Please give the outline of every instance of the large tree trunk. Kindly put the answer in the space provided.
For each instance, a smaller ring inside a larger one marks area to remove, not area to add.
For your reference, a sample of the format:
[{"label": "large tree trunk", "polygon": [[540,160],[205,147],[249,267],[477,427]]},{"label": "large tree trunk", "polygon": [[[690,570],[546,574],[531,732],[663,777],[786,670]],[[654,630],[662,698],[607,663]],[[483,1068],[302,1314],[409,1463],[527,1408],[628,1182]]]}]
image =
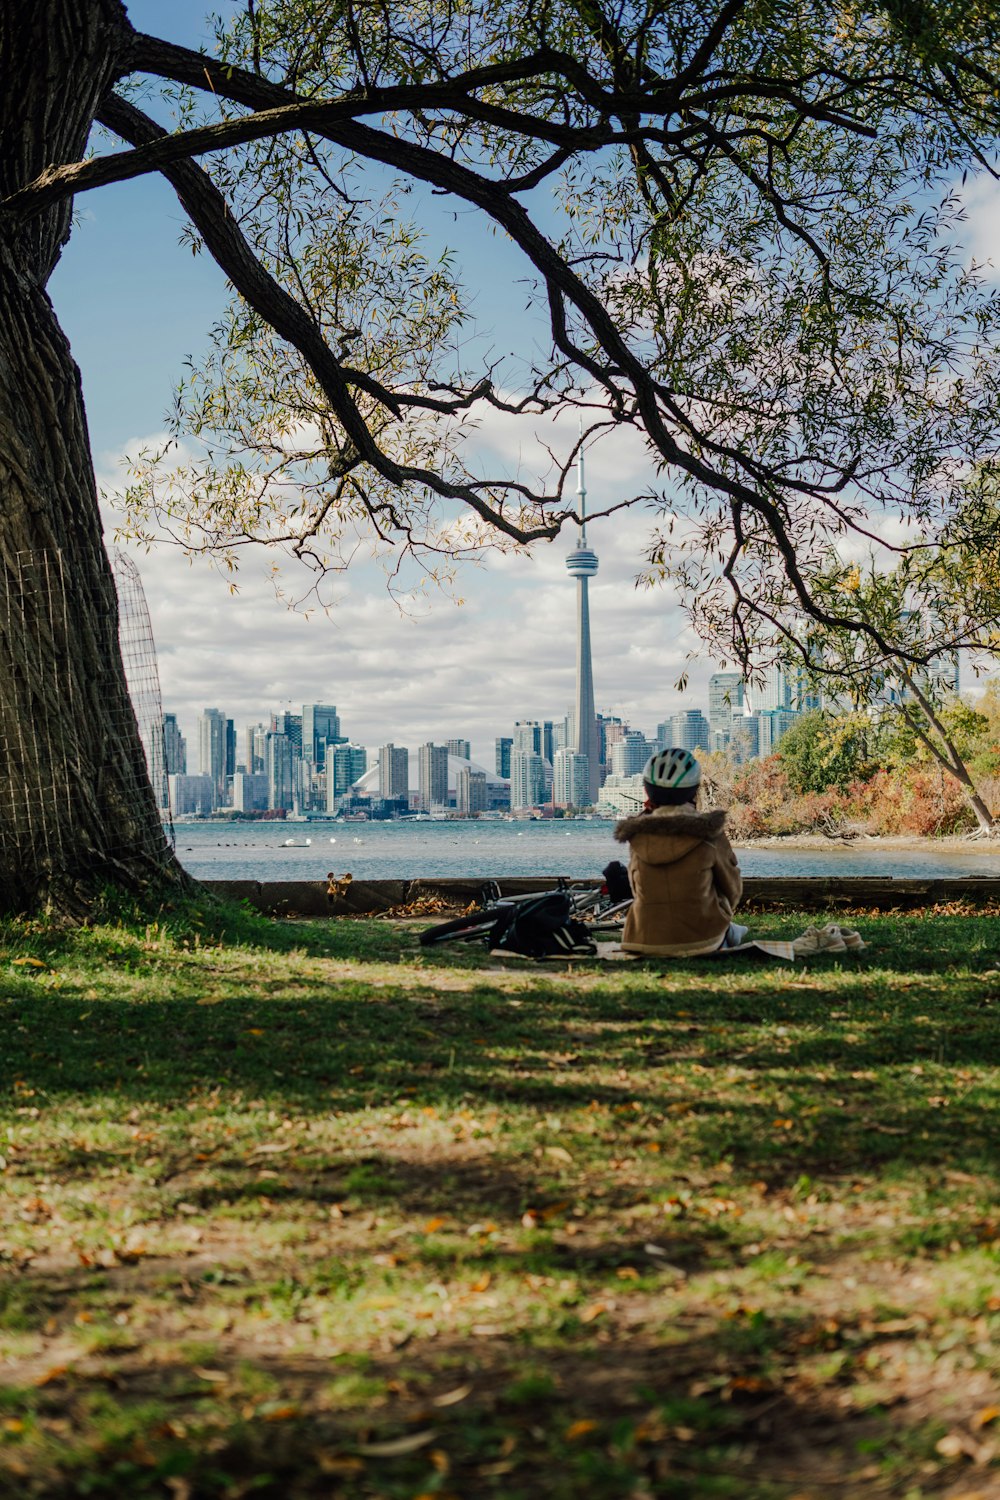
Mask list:
[{"label": "large tree trunk", "polygon": [[[68,204],[27,219],[0,218],[0,912],[31,910],[48,901],[77,907],[107,883],[135,890],[181,877],[165,839],[124,677],[118,644],[116,594],[103,543],[79,375],[44,289],[70,229]],[[0,76],[22,82],[0,99],[0,197],[34,177],[47,164],[81,158],[98,102],[111,85],[128,42],[128,25],[119,0],[34,0],[34,4],[0,6]]]}]

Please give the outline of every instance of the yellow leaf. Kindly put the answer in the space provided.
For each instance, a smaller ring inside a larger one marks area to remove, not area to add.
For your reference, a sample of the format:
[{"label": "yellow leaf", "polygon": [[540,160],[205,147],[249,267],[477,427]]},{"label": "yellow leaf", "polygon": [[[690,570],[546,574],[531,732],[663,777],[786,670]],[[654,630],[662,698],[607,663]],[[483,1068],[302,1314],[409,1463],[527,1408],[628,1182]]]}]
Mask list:
[{"label": "yellow leaf", "polygon": [[491,1273],[487,1271],[475,1282],[470,1286],[470,1291],[474,1293],[480,1293],[486,1290],[491,1283],[492,1277]]},{"label": "yellow leaf", "polygon": [[975,1415],[972,1425],[976,1427],[982,1427],[996,1420],[1000,1415],[1000,1405],[990,1405],[983,1408]]},{"label": "yellow leaf", "polygon": [[363,1456],[376,1457],[389,1457],[405,1455],[418,1450],[434,1441],[436,1433],[432,1428],[423,1431],[402,1436],[398,1438],[379,1442],[358,1445],[356,1451]]},{"label": "yellow leaf", "polygon": [[67,1374],[68,1368],[67,1364],[60,1364],[52,1367],[43,1374],[35,1379],[34,1384],[39,1387],[41,1387],[57,1381]]},{"label": "yellow leaf", "polygon": [[565,1435],[567,1440],[574,1441],[588,1434],[596,1429],[598,1425],[596,1421],[588,1419],[582,1419],[575,1422],[570,1426]]},{"label": "yellow leaf", "polygon": [[15,1434],[25,1431],[25,1424],[23,1420],[15,1418],[8,1418],[3,1421],[2,1427],[5,1432]]},{"label": "yellow leaf", "polygon": [[458,1404],[469,1396],[474,1388],[471,1384],[464,1384],[433,1398],[432,1404],[437,1407],[447,1407]]},{"label": "yellow leaf", "polygon": [[585,1323],[589,1323],[595,1320],[607,1311],[605,1303],[596,1302],[589,1305],[580,1315],[581,1322]]},{"label": "yellow leaf", "polygon": [[12,960],[12,966],[22,966],[40,969],[45,969],[49,966],[39,959],[32,957],[23,957]]},{"label": "yellow leaf", "polygon": [[300,1409],[293,1404],[284,1404],[269,1409],[261,1407],[260,1414],[267,1422],[278,1422],[291,1419],[299,1415]]},{"label": "yellow leaf", "polygon": [[570,1164],[574,1161],[570,1152],[564,1148],[559,1146],[546,1146],[544,1154],[554,1160]]},{"label": "yellow leaf", "polygon": [[424,1233],[429,1234],[437,1231],[445,1225],[446,1219],[442,1216],[434,1216],[426,1222],[424,1229]]}]

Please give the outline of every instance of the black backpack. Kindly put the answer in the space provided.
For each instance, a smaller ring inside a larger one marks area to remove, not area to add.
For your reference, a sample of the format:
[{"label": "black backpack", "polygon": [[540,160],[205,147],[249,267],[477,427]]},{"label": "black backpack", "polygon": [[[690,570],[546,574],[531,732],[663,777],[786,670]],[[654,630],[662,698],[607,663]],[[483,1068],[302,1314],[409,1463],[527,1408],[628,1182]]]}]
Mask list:
[{"label": "black backpack", "polygon": [[594,956],[598,952],[585,924],[571,916],[572,904],[568,893],[556,891],[539,895],[531,900],[513,904],[499,915],[491,931],[488,943],[490,950],[497,949],[536,958],[576,955]]}]

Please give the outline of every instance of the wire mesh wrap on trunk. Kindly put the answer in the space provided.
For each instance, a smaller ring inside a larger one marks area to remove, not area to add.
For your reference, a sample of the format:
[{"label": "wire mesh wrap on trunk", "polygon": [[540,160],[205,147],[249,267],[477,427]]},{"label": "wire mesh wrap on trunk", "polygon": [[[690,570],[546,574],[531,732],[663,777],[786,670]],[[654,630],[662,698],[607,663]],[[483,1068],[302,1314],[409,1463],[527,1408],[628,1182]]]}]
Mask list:
[{"label": "wire mesh wrap on trunk", "polygon": [[[79,829],[78,797],[87,777],[81,764],[81,727],[86,711],[72,665],[74,616],[69,593],[80,585],[68,574],[60,548],[16,552],[0,559],[0,655],[9,665],[0,706],[0,857],[6,867],[22,864],[57,871],[72,865]],[[158,671],[148,613],[135,566],[126,558],[124,568],[116,559],[115,574],[120,596],[120,647],[149,772],[166,825],[163,832],[173,845],[166,794],[165,762]],[[126,703],[117,709],[104,705],[106,736],[111,741],[124,726],[113,721],[134,710]],[[148,768],[126,762],[124,774],[133,776],[137,804],[145,794],[139,780]],[[111,827],[104,848],[113,856],[117,849]]]}]

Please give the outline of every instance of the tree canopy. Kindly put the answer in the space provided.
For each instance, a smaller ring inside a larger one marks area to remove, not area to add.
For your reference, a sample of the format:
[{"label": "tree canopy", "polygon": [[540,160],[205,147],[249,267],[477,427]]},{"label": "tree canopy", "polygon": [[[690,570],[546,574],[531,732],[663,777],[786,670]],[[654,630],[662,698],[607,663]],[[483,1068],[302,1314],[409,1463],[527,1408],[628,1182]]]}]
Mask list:
[{"label": "tree canopy", "polygon": [[[139,534],[154,511],[196,544],[232,549],[248,538],[280,539],[324,564],[361,530],[387,542],[445,553],[552,537],[573,514],[571,440],[545,451],[545,418],[580,411],[589,441],[625,425],[638,432],[660,480],[648,491],[663,513],[648,572],[678,579],[701,633],[744,658],[794,615],[841,621],[882,645],[877,626],[818,596],[810,581],[825,549],[904,518],[934,529],[953,513],[960,467],[997,442],[997,303],[959,252],[961,177],[991,163],[997,132],[998,27],[990,7],[949,4],[651,3],[618,5],[430,0],[414,9],[328,0],[251,0],[219,34],[211,59],[149,36],[131,36],[118,89],[102,101],[96,117],[129,148],[47,169],[8,200],[8,211],[27,214],[60,196],[154,170],[171,180],[190,219],[192,240],[221,264],[238,294],[215,330],[212,354],[181,386],[175,424],[206,442],[206,457],[171,477],[159,463],[141,463],[129,509]],[[463,266],[434,200],[485,219],[521,262],[514,295],[542,311],[533,347],[506,358],[501,344],[466,335],[477,267]],[[542,438],[516,469],[486,463],[476,441],[476,423],[489,410],[534,417]],[[151,117],[164,102],[174,116],[168,131]]]},{"label": "tree canopy", "polygon": [[[919,663],[920,642],[899,645],[843,591],[826,595],[813,583],[831,554],[872,536],[904,549],[899,522],[934,534],[971,500],[982,458],[998,451],[998,301],[960,251],[961,182],[969,171],[991,170],[997,138],[1000,40],[994,6],[962,0],[875,0],[831,7],[822,0],[621,0],[422,0],[408,8],[365,0],[248,0],[220,25],[212,56],[134,30],[121,0],[42,0],[0,14],[0,260],[0,480],[10,517],[5,556],[58,541],[70,568],[93,571],[79,595],[107,600],[82,407],[44,288],[70,230],[72,197],[143,173],[162,172],[184,206],[192,248],[213,256],[234,289],[207,357],[179,389],[175,427],[200,439],[203,453],[177,475],[151,454],[138,461],[128,523],[140,536],[165,521],[189,542],[231,554],[251,537],[279,542],[328,567],[360,537],[434,557],[549,539],[576,517],[570,477],[577,447],[629,430],[644,444],[655,479],[643,496],[618,495],[605,510],[646,499],[661,513],[645,572],[677,582],[699,631],[741,661],[806,618]],[[514,355],[471,323],[479,267],[462,262],[455,215],[481,220],[511,255],[511,295],[539,315],[533,336]],[[94,809],[88,838],[98,843],[104,762],[135,759],[95,729],[78,792]],[[477,442],[477,424],[492,415],[538,431],[533,449],[518,426],[519,464],[495,464]],[[107,644],[94,650],[117,702],[121,675]],[[81,690],[94,693],[102,672],[73,659]],[[113,138],[86,154],[95,123]],[[65,659],[61,633],[52,630],[53,661]],[[46,421],[30,394],[44,384]]]}]

